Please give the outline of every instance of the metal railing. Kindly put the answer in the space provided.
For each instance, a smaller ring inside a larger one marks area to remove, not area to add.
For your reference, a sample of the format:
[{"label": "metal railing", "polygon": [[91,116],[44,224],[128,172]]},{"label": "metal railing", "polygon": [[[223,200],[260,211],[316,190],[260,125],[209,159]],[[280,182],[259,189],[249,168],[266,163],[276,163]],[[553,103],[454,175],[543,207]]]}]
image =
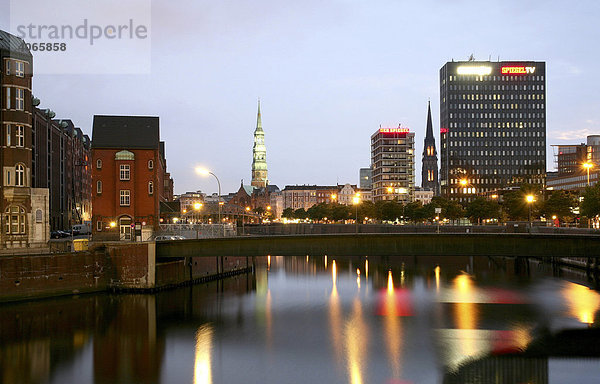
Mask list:
[{"label": "metal railing", "polygon": [[155,237],[160,236],[181,236],[187,239],[214,238],[223,237],[231,237],[236,236],[237,232],[235,225],[229,223],[227,224],[160,224],[159,229],[155,235]]}]

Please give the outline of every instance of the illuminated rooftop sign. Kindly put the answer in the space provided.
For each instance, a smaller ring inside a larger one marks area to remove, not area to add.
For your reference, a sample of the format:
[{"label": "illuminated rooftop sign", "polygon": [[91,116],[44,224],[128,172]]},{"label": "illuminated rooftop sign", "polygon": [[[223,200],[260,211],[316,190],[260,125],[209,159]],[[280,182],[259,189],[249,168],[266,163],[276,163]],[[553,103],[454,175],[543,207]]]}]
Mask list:
[{"label": "illuminated rooftop sign", "polygon": [[481,76],[486,75],[490,75],[492,71],[492,67],[490,66],[481,66],[467,65],[463,65],[465,66],[461,66],[457,67],[457,74],[460,75],[477,75]]},{"label": "illuminated rooftop sign", "polygon": [[514,66],[505,66],[501,67],[501,74],[505,75],[508,74],[531,74],[535,73],[535,71],[536,67]]},{"label": "illuminated rooftop sign", "polygon": [[449,132],[448,128],[440,128],[440,133],[447,133]]},{"label": "illuminated rooftop sign", "polygon": [[409,133],[409,128],[380,128],[379,131],[379,133],[391,134],[398,133]]}]

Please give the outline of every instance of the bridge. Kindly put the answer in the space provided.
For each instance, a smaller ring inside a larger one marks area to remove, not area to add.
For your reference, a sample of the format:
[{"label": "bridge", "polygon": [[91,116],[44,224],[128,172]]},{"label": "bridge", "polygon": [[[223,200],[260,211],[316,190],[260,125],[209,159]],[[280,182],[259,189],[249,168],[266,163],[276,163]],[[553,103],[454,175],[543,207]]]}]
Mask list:
[{"label": "bridge", "polygon": [[556,257],[587,258],[600,256],[600,236],[588,234],[524,234],[502,233],[341,233],[336,234],[326,234],[251,236],[189,240],[156,241],[156,256],[161,259],[189,257],[214,256],[235,256],[239,257],[272,255],[285,256],[321,255],[344,256],[438,256],[442,257],[455,256],[501,256]]}]

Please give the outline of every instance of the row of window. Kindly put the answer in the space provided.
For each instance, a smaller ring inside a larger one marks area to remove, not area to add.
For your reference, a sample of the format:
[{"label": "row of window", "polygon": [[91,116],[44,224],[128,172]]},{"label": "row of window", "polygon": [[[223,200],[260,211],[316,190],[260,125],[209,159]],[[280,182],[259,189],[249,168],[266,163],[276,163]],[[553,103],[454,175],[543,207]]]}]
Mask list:
[{"label": "row of window", "polygon": [[[148,184],[148,193],[149,195],[153,195],[154,190],[153,181],[149,181]],[[97,181],[97,194],[102,194],[103,186],[102,181]],[[121,191],[121,195],[122,195],[124,191],[128,192],[127,193],[127,196],[129,196],[129,190],[122,190]],[[127,207],[129,204],[129,198],[127,198]],[[121,205],[125,205],[122,202]]]},{"label": "row of window", "polygon": [[[534,160],[528,159],[523,160],[481,160],[486,163],[480,165],[485,166],[494,166],[494,169],[484,169],[480,170],[476,169],[473,172],[477,174],[491,175],[502,174],[515,174],[519,172],[515,171],[514,173],[511,169],[502,168],[504,169],[498,169],[497,166],[523,166],[540,164],[543,159]],[[474,165],[472,161],[457,159],[455,160],[454,159],[450,160],[450,166],[466,166],[471,167]],[[530,170],[525,170],[525,174],[536,174],[540,172]]]},{"label": "row of window", "polygon": [[488,109],[492,110],[497,109],[509,109],[513,110],[526,109],[544,109],[544,104],[536,103],[532,104],[528,103],[503,103],[481,104],[475,104],[467,103],[465,104],[450,104],[450,109]]},{"label": "row of window", "polygon": [[[15,140],[14,145],[17,147],[25,147],[25,127],[21,125],[15,125]],[[6,146],[12,146],[12,128],[9,123],[6,127],[5,140]]]},{"label": "row of window", "polygon": [[449,116],[450,119],[454,118],[461,119],[471,118],[472,119],[489,118],[487,119],[498,118],[516,118],[521,119],[525,118],[532,119],[544,119],[544,113],[478,113],[450,113]]},{"label": "row of window", "polygon": [[479,100],[544,100],[544,94],[540,93],[535,93],[533,94],[522,94],[516,95],[512,94],[508,95],[502,94],[451,94],[449,97],[450,100],[470,100],[474,101]]},{"label": "row of window", "polygon": [[544,143],[540,141],[482,141],[450,141],[450,146],[455,148],[470,147],[525,147],[530,146],[544,148]]},{"label": "row of window", "polygon": [[544,81],[544,75],[529,75],[511,76],[501,75],[503,76],[490,75],[486,76],[470,75],[449,75],[449,82],[462,80],[467,81],[513,81],[517,80],[526,81]]},{"label": "row of window", "polygon": [[[6,87],[6,104],[5,106],[7,110],[13,109],[17,110],[23,111],[25,108],[25,102],[24,104],[25,96],[25,89],[21,88],[16,88]],[[13,108],[11,93],[14,89],[15,99],[15,104]]]},{"label": "row of window", "polygon": [[[546,124],[542,122],[533,122],[521,121],[519,122],[482,122],[484,123],[476,122],[473,123],[469,122],[449,122],[449,128],[517,128],[521,129],[526,128],[543,128]],[[451,134],[455,132],[451,132]],[[500,132],[497,133],[500,134]]]},{"label": "row of window", "polygon": [[471,91],[477,91],[481,90],[486,91],[486,90],[495,91],[544,91],[544,85],[534,84],[536,85],[472,85],[450,85],[449,88],[450,90]]},{"label": "row of window", "polygon": [[[97,159],[96,164],[96,168],[98,169],[102,169],[102,166],[103,164],[101,159]],[[148,161],[148,169],[151,170],[153,169],[154,165],[153,160],[151,159],[149,160]],[[125,166],[127,170],[127,174],[129,174],[129,165],[120,165],[120,169],[122,170],[126,169],[124,168]],[[129,180],[129,178],[126,179],[127,180]],[[125,179],[121,179],[121,180],[125,180]]]},{"label": "row of window", "polygon": [[12,74],[13,72],[15,76],[20,77],[24,77],[25,73],[25,62],[17,60],[11,59],[6,59],[5,62],[5,72],[7,76]]}]

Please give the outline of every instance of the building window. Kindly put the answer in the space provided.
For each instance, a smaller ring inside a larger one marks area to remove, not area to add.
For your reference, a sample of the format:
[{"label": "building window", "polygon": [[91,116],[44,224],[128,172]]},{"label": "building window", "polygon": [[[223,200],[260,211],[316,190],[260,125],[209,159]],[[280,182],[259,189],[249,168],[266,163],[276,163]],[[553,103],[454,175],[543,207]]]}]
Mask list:
[{"label": "building window", "polygon": [[6,185],[10,186],[11,184],[11,172],[9,171],[7,171]]},{"label": "building window", "polygon": [[25,167],[21,164],[17,164],[15,168],[15,186],[19,186],[20,187],[24,186]]},{"label": "building window", "polygon": [[35,215],[36,223],[42,223],[43,219],[43,213],[41,209],[37,209]]},{"label": "building window", "polygon": [[97,181],[97,194],[101,194],[102,192],[102,181]]},{"label": "building window", "polygon": [[130,180],[130,165],[126,164],[122,164],[121,166],[120,164],[120,180],[125,181]]},{"label": "building window", "polygon": [[148,191],[149,195],[153,195],[153,181],[149,181],[148,184]]},{"label": "building window", "polygon": [[120,206],[130,206],[130,190],[120,190]]},{"label": "building window", "polygon": [[17,206],[11,206],[6,209],[5,214],[5,230],[6,234],[25,234],[25,219],[26,217],[24,208]]},{"label": "building window", "polygon": [[12,88],[8,87],[6,89],[6,109],[9,110],[11,109],[11,89]]},{"label": "building window", "polygon": [[16,93],[15,91],[16,104],[15,102],[16,110],[24,111],[22,110],[26,109],[24,107],[24,89],[20,88],[17,88],[15,89]]},{"label": "building window", "polygon": [[152,170],[154,165],[153,162],[153,160],[151,159],[149,160],[148,161],[148,169]]},{"label": "building window", "polygon": [[25,135],[24,134],[24,130],[25,130],[24,126],[19,125],[17,126],[16,127],[16,146],[19,147],[24,147],[25,143],[24,142]]},{"label": "building window", "polygon": [[12,126],[8,125],[6,127],[6,146],[10,146],[11,144],[11,127]]},{"label": "building window", "polygon": [[103,222],[101,221],[97,221],[97,225],[96,230],[98,231],[102,231],[103,227]]},{"label": "building window", "polygon": [[24,77],[25,71],[25,63],[21,61],[15,61],[15,75],[18,77]]},{"label": "building window", "polygon": [[7,76],[10,75],[10,60],[5,60],[6,74]]},{"label": "building window", "polygon": [[96,163],[96,167],[97,169],[101,169],[102,167],[102,160],[100,159],[98,159]]}]

